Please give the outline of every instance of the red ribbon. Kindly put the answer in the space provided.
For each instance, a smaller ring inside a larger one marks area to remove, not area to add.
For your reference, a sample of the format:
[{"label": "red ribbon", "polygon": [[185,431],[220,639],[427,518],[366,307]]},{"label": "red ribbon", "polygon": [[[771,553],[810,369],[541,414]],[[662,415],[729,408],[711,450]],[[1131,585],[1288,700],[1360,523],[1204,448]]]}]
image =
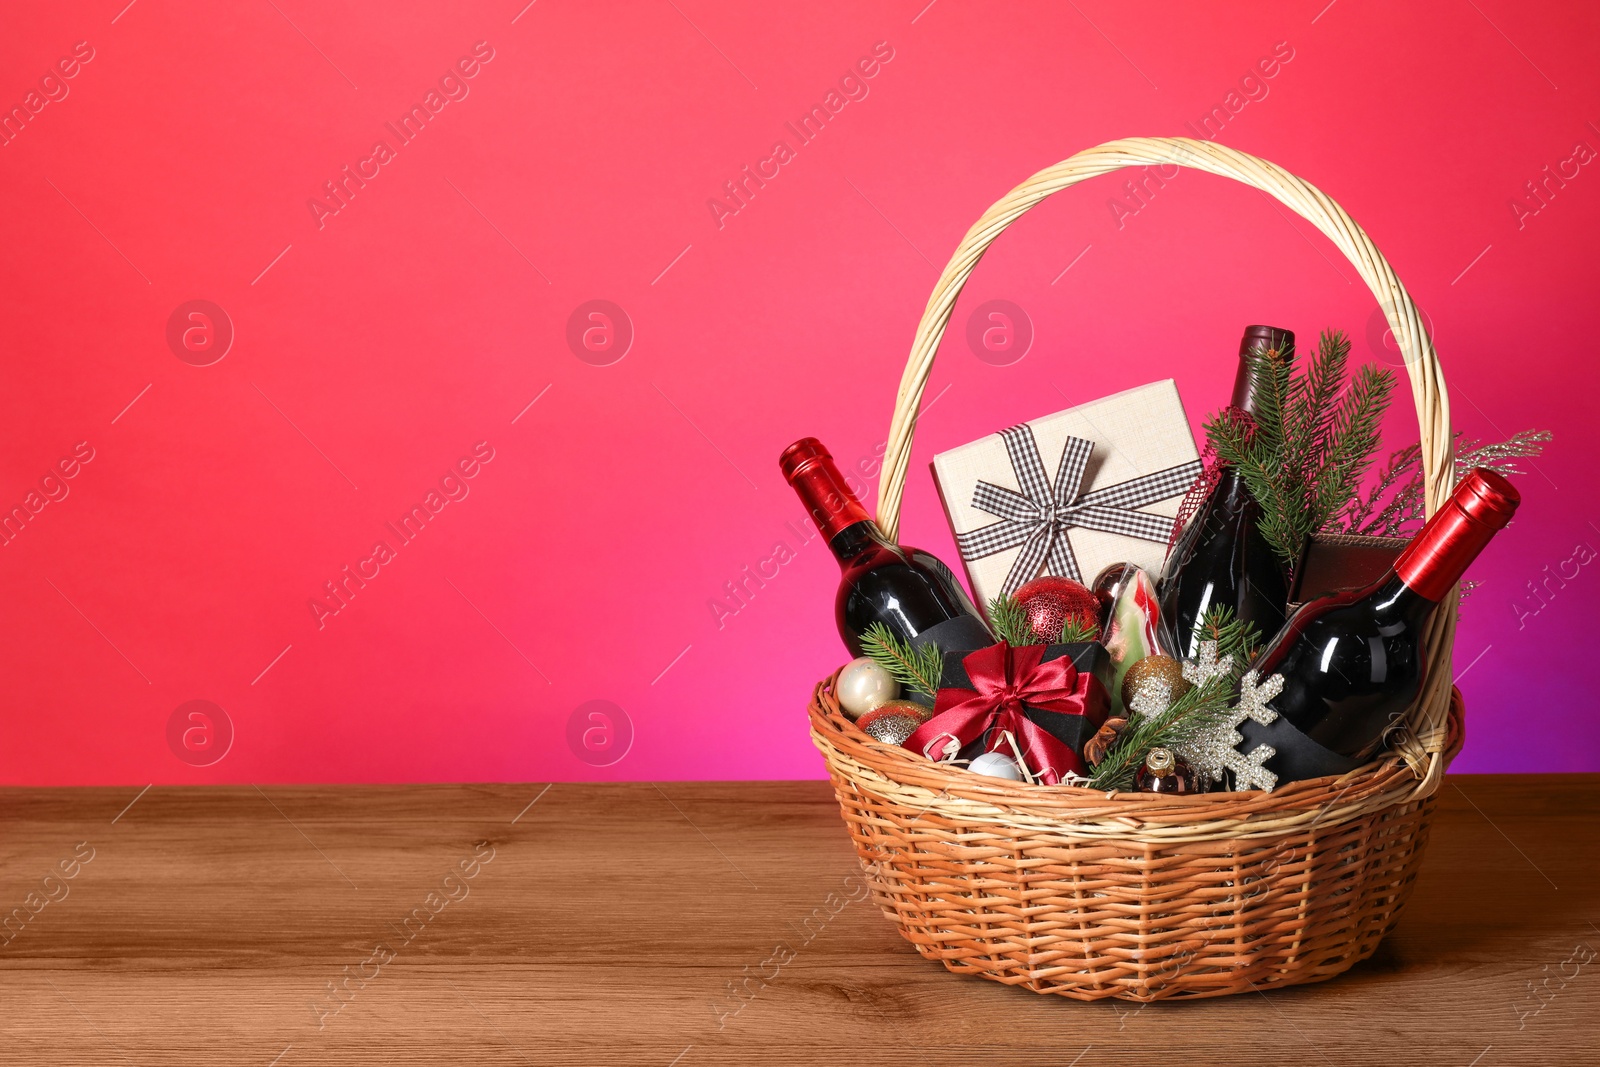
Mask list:
[{"label": "red ribbon", "polygon": [[1030,770],[1043,784],[1058,784],[1067,773],[1082,774],[1086,771],[1076,752],[1026,716],[1026,707],[1065,714],[1086,715],[1090,675],[1081,675],[1068,656],[1042,662],[1046,646],[1035,645],[1012,648],[1005,641],[969,654],[961,660],[973,688],[942,687],[937,694],[933,717],[903,742],[906,748],[938,761],[953,740],[958,749],[987,734],[989,750],[1010,753],[1002,735],[1008,731],[1015,739]]}]

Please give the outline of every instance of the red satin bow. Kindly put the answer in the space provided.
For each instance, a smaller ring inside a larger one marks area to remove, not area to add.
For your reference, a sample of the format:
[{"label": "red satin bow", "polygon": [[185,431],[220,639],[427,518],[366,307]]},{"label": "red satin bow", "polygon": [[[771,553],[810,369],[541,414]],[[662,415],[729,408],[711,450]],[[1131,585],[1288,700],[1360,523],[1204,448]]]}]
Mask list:
[{"label": "red satin bow", "polygon": [[937,694],[933,717],[906,740],[903,747],[939,760],[952,739],[959,748],[986,734],[990,750],[1009,752],[1002,735],[1008,731],[1015,739],[1030,770],[1044,784],[1057,784],[1066,773],[1084,774],[1083,763],[1072,749],[1027,717],[1025,706],[1066,714],[1085,714],[1085,688],[1070,657],[1041,661],[1047,646],[1035,645],[1014,648],[1004,642],[970,653],[961,660],[973,688],[942,688]]}]

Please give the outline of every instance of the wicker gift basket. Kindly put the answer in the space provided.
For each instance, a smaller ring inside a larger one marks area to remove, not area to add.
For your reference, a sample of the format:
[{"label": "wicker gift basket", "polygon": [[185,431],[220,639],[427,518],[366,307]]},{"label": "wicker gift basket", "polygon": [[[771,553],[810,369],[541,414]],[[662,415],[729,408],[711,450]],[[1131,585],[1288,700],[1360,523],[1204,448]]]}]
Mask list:
[{"label": "wicker gift basket", "polygon": [[[1370,955],[1396,921],[1421,863],[1436,790],[1461,741],[1461,700],[1450,684],[1457,595],[1452,591],[1428,624],[1430,668],[1423,690],[1383,757],[1342,777],[1293,782],[1270,792],[1219,792],[1177,797],[1022,784],[976,775],[870,739],[842,716],[830,679],[817,686],[810,708],[811,728],[877,903],[921,954],[954,971],[1083,1000],[1205,997],[1328,979]],[[944,329],[962,288],[992,240],[1045,197],[1086,179],[1130,166],[1179,165],[1225,176],[1262,190],[1315,224],[1350,260],[1380,302],[1403,354],[1418,414],[1428,514],[1448,498],[1454,481],[1448,403],[1439,364],[1411,297],[1369,238],[1335,202],[1310,184],[1263,160],[1220,145],[1183,138],[1138,138],[1107,142],[1036,173],[999,201],[968,231],[938,280],[917,330],[895,404],[878,503],[877,523],[895,537],[918,407]]]}]

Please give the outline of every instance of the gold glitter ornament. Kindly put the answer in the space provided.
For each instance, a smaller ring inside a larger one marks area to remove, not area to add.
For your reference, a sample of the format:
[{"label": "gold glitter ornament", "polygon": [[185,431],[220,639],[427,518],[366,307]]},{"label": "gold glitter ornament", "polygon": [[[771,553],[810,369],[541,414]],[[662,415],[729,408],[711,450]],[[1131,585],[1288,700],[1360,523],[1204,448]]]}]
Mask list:
[{"label": "gold glitter ornament", "polygon": [[[1167,704],[1178,699],[1192,688],[1192,683],[1185,678],[1182,665],[1172,657],[1156,654],[1141,659],[1128,668],[1122,683],[1121,694],[1124,708],[1134,708],[1136,701],[1147,704],[1153,695],[1157,684],[1165,687]],[[1138,701],[1142,693],[1145,701]]]}]

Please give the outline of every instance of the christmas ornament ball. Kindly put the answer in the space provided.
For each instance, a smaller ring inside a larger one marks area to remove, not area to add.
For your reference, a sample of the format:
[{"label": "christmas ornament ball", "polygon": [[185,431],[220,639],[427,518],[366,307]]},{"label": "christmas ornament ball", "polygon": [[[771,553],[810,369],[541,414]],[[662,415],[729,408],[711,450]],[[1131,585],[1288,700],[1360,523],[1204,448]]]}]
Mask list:
[{"label": "christmas ornament ball", "polygon": [[975,773],[1015,781],[1024,781],[1024,776],[1014,757],[996,751],[981,753],[970,762],[967,769]]},{"label": "christmas ornament ball", "polygon": [[1163,747],[1154,747],[1148,752],[1144,764],[1136,774],[1136,789],[1141,792],[1175,795],[1188,795],[1200,791],[1193,771],[1170,750]]},{"label": "christmas ornament ball", "polygon": [[1135,565],[1125,562],[1115,562],[1103,568],[1091,584],[1090,588],[1099,602],[1104,613],[1108,614],[1130,579],[1138,569]]},{"label": "christmas ornament ball", "polygon": [[899,684],[888,671],[869,658],[862,657],[852,661],[840,674],[835,690],[838,701],[847,718],[855,721],[868,712],[899,696]]},{"label": "christmas ornament ball", "polygon": [[859,728],[875,740],[892,745],[903,745],[906,739],[931,716],[931,710],[914,702],[902,700],[891,700],[861,716],[856,722]]},{"label": "christmas ornament ball", "polygon": [[1101,602],[1094,592],[1072,579],[1049,575],[1045,575],[1026,583],[1017,590],[1014,597],[1026,613],[1030,628],[1041,642],[1048,644],[1057,642],[1068,619],[1098,630],[1101,619]]},{"label": "christmas ornament ball", "polygon": [[1175,701],[1192,688],[1192,683],[1183,677],[1181,664],[1174,658],[1159,654],[1144,657],[1129,667],[1122,682],[1121,694],[1124,708],[1132,708],[1139,695],[1154,683],[1164,684],[1170,700]]}]

